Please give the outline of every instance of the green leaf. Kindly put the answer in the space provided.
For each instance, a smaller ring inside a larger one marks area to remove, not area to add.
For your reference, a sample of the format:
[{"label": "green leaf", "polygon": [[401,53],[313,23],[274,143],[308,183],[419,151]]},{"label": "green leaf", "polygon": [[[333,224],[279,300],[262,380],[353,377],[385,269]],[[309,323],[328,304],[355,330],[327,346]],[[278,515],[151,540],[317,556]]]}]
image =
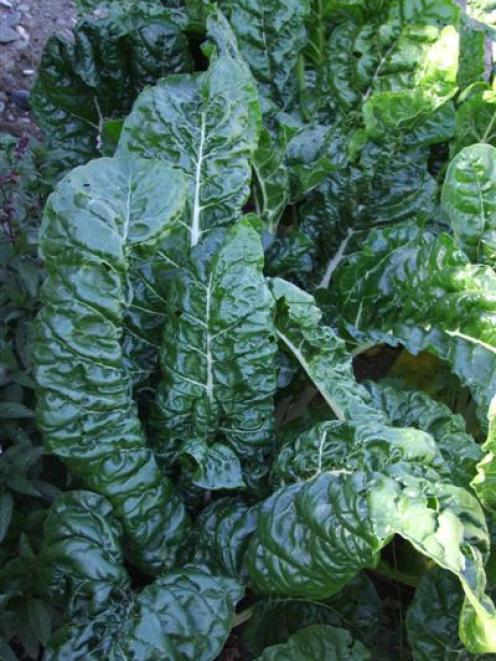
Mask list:
[{"label": "green leaf", "polygon": [[46,605],[41,599],[31,598],[27,601],[28,622],[31,630],[41,645],[46,646],[50,636],[51,630],[51,617]]},{"label": "green leaf", "polygon": [[44,586],[52,596],[64,599],[68,616],[89,609],[93,612],[104,610],[113,599],[118,598],[130,587],[130,579],[123,565],[124,559],[121,545],[122,529],[109,502],[103,497],[88,491],[70,491],[59,496],[52,505],[44,525],[43,548],[38,560],[40,576]]},{"label": "green leaf", "polygon": [[[190,439],[210,445],[220,438],[238,458],[243,468],[245,483],[254,484],[266,473],[268,466],[264,458],[270,450],[273,437],[273,398],[276,387],[276,373],[275,358],[277,349],[273,324],[273,300],[263,278],[263,252],[259,235],[248,216],[227,231],[212,232],[192,251],[190,259],[185,257],[173,276],[167,294],[169,312],[161,352],[163,378],[157,392],[154,422],[157,437],[156,446],[161,456],[173,459],[184,452],[184,443]],[[234,465],[234,475],[223,475],[222,480],[241,487],[239,469]]]},{"label": "green leaf", "polygon": [[213,56],[208,71],[190,76],[176,76],[163,79],[155,87],[147,89],[140,95],[124,125],[117,151],[118,155],[134,154],[148,158],[157,158],[181,169],[189,181],[188,208],[183,220],[187,243],[192,247],[198,244],[204,232],[218,226],[232,223],[240,216],[242,208],[248,197],[251,174],[250,159],[257,145],[260,126],[260,112],[256,88],[246,65],[238,55],[230,29],[221,13],[208,18],[208,30],[216,41],[218,53]]},{"label": "green leaf", "polygon": [[338,594],[324,601],[320,601],[291,597],[270,597],[255,603],[254,612],[243,631],[243,640],[253,655],[260,654],[265,647],[284,642],[294,633],[313,624],[328,625],[335,627],[346,627],[355,639],[361,640],[369,649],[374,649],[379,630],[379,619],[382,607],[382,603],[372,582],[365,573],[358,575]]},{"label": "green leaf", "polygon": [[330,421],[317,424],[297,438],[284,444],[274,461],[272,471],[272,479],[277,486],[314,478],[324,472],[343,471],[353,472],[365,465],[369,466],[374,470],[380,471],[393,463],[405,461],[422,465],[442,466],[443,460],[432,437],[427,433],[411,428],[392,428],[371,422],[363,424],[344,423],[340,421]]},{"label": "green leaf", "polygon": [[455,135],[451,145],[451,155],[455,155],[462,149],[476,143],[484,143],[496,146],[496,91],[492,89],[485,83],[480,83],[467,90],[467,96],[456,110],[456,118]]},{"label": "green leaf", "polygon": [[328,73],[331,86],[342,109],[346,111],[365,101],[365,107],[381,99],[387,111],[387,99],[401,99],[402,112],[398,115],[413,116],[412,109],[416,107],[416,112],[428,113],[433,111],[456,91],[456,81],[458,50],[457,33],[458,13],[453,2],[451,12],[439,12],[440,6],[433,2],[429,3],[434,10],[431,14],[426,7],[415,7],[416,3],[404,2],[400,13],[393,7],[386,21],[380,11],[371,21],[364,24],[351,20],[344,22],[334,29],[329,40],[328,53]]},{"label": "green leaf", "polygon": [[[184,570],[158,579],[140,593],[126,633],[128,640],[124,645],[125,652],[132,658],[160,658],[169,645],[173,651],[171,658],[197,659],[201,661],[209,661],[217,657],[221,650],[232,626],[235,603],[243,596],[243,590],[233,579],[211,576],[190,570]],[[163,644],[166,639],[167,647]]]},{"label": "green leaf", "polygon": [[296,91],[296,80],[295,71],[299,54],[305,45],[306,35],[304,22],[309,12],[309,0],[227,0],[226,4],[231,25],[238,41],[241,54],[250,67],[251,71],[259,86],[264,112],[291,107],[294,102]]},{"label": "green leaf", "polygon": [[124,115],[129,111],[135,98],[144,86],[153,83],[166,74],[191,71],[192,61],[187,42],[169,11],[158,4],[139,2],[124,6],[114,1],[109,7],[104,18],[87,16],[76,24],[73,41],[66,41],[58,37],[51,37],[45,48],[31,96],[31,103],[36,119],[48,138],[50,164],[56,175],[101,154],[104,123],[106,119]]},{"label": "green leaf", "polygon": [[433,659],[441,658],[447,661],[457,661],[461,659],[472,659],[459,639],[458,628],[459,615],[463,602],[463,591],[452,573],[435,568],[425,574],[415,592],[414,598],[408,610],[406,621],[409,640],[415,661],[429,661]]},{"label": "green leaf", "polygon": [[471,264],[451,236],[443,233],[436,236],[412,224],[407,223],[394,227],[372,230],[362,248],[346,258],[333,273],[329,294],[346,320],[346,328],[355,337],[362,335],[362,341],[388,342],[396,338],[415,354],[424,349],[430,350],[449,362],[464,384],[471,387],[483,420],[490,398],[489,385],[495,377],[496,339],[492,320],[496,287],[496,277],[489,267]]},{"label": "green leaf", "polygon": [[195,463],[192,476],[193,484],[201,488],[213,490],[224,489],[238,489],[246,486],[243,480],[241,465],[237,456],[234,451],[225,445],[218,443],[208,445],[198,440],[189,440],[182,446],[182,455]]},{"label": "green leaf", "polygon": [[387,383],[383,379],[380,383],[372,382],[365,383],[372,396],[374,405],[385,413],[388,423],[396,427],[414,427],[430,434],[435,441],[442,460],[436,464],[436,470],[449,482],[458,486],[469,488],[475,469],[475,463],[481,459],[481,448],[467,432],[464,419],[459,415],[454,415],[447,405],[430,398],[426,393],[414,390],[402,389],[400,383],[395,382]]},{"label": "green leaf", "polygon": [[263,503],[259,511],[256,530],[246,556],[247,567],[254,587],[257,591],[321,599],[336,593],[362,569],[374,567],[378,561],[380,550],[397,534],[409,541],[417,550],[457,576],[465,592],[465,600],[460,619],[460,635],[467,649],[475,653],[496,652],[496,609],[485,592],[485,577],[483,567],[489,547],[489,539],[483,513],[476,499],[463,489],[440,483],[435,473],[424,467],[416,478],[407,472],[405,465],[398,464],[381,473],[337,469],[323,473],[311,480],[284,487]]},{"label": "green leaf", "polygon": [[138,593],[131,591],[131,582],[124,565],[122,546],[122,531],[108,500],[94,493],[80,491],[63,494],[53,505],[45,523],[45,536],[39,564],[44,583],[51,593],[64,597],[67,622],[52,637],[46,654],[48,659],[81,659],[131,658],[150,659],[166,654],[169,658],[214,659],[220,651],[232,625],[235,603],[244,595],[241,586],[232,579],[221,576],[212,576],[192,568],[161,576]]},{"label": "green leaf", "polygon": [[250,537],[256,527],[257,506],[250,507],[239,497],[218,499],[202,511],[197,522],[197,534],[194,560],[197,565],[203,563],[212,568],[213,572],[233,577],[242,582],[246,582],[247,578],[246,569],[244,565],[244,557]]},{"label": "green leaf", "polygon": [[449,216],[451,228],[458,242],[472,260],[479,263],[496,264],[496,148],[487,144],[475,144],[462,150],[451,162],[448,168],[442,192],[442,203]]},{"label": "green leaf", "polygon": [[359,641],[354,641],[348,631],[326,625],[315,625],[306,628],[293,635],[286,643],[267,648],[257,659],[261,661],[312,661],[316,659],[349,659],[353,661],[359,661],[370,659],[370,654]]},{"label": "green leaf", "polygon": [[0,542],[3,541],[8,531],[9,526],[11,522],[13,511],[14,505],[14,501],[12,495],[7,491],[5,491],[0,494]]},{"label": "green leaf", "polygon": [[462,89],[467,87],[473,83],[484,80],[485,76],[485,35],[483,30],[479,29],[471,22],[463,20],[461,25],[460,36],[458,72],[457,80],[458,86]]},{"label": "green leaf", "polygon": [[266,224],[269,231],[274,232],[289,200],[289,173],[284,160],[286,145],[281,131],[277,137],[273,137],[267,129],[263,127],[260,134],[260,141],[253,157],[253,166],[256,179],[254,191],[255,206],[258,214]]},{"label": "green leaf", "polygon": [[33,412],[24,405],[20,403],[12,401],[4,401],[0,403],[0,418],[20,418],[20,419],[33,417]]},{"label": "green leaf", "polygon": [[356,382],[352,369],[351,356],[347,353],[345,344],[331,328],[320,325],[322,314],[312,296],[289,282],[276,278],[270,281],[270,288],[277,304],[276,313],[276,332],[281,346],[300,367],[310,381],[314,383],[335,417],[339,420],[366,416],[370,419],[381,420],[381,415],[367,404],[370,397],[366,390]]},{"label": "green leaf", "polygon": [[482,447],[484,454],[482,460],[477,466],[477,472],[472,482],[472,486],[484,506],[494,515],[496,512],[496,492],[495,488],[496,482],[496,397],[493,396],[488,413],[488,419],[489,423],[488,430],[488,435],[486,440]]},{"label": "green leaf", "polygon": [[109,498],[123,522],[135,560],[148,571],[155,572],[173,564],[187,528],[184,508],[174,494],[171,483],[163,477],[146,442],[132,396],[130,376],[125,368],[120,340],[124,313],[131,295],[127,273],[133,255],[150,255],[161,238],[176,227],[183,209],[186,186],[182,174],[160,162],[123,159],[100,159],[75,170],[62,181],[49,199],[41,230],[40,245],[49,276],[43,288],[43,308],[39,316],[35,349],[38,390],[37,413],[46,448],[64,460],[89,488]]}]

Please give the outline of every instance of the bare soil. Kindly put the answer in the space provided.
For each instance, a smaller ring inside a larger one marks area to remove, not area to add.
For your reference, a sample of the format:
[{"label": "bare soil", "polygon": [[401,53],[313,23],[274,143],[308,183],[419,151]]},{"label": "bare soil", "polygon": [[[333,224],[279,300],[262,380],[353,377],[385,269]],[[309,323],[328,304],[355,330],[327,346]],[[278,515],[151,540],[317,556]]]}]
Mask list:
[{"label": "bare soil", "polygon": [[75,8],[72,0],[0,0],[0,132],[6,132],[19,136],[37,134],[37,129],[33,122],[29,111],[28,94],[33,83],[40,58],[47,39],[52,35],[70,39],[72,27],[75,23]]}]

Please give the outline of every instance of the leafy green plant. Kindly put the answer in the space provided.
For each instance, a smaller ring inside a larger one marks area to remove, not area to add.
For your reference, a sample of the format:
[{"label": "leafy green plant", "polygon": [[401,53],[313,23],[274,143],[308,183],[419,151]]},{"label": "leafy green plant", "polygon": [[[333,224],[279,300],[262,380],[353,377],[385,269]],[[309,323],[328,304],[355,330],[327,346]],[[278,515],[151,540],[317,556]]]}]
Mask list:
[{"label": "leafy green plant", "polygon": [[[0,535],[4,538],[6,569],[1,575],[0,649],[53,659],[215,659],[226,645],[244,659],[474,658],[496,654],[496,574],[494,569],[496,336],[494,83],[485,60],[485,40],[492,36],[491,3],[467,3],[466,13],[452,0],[327,0],[187,2],[92,2],[80,0],[74,42],[50,41],[41,64],[31,101],[46,140],[12,190],[35,192],[39,156],[50,177],[39,197],[60,177],[45,205],[39,233],[39,262],[32,239],[27,253],[10,233],[11,194],[7,206],[8,279],[2,292],[8,308],[4,333],[6,372],[0,415],[8,420],[8,447],[0,457]],[[24,324],[35,329],[33,358],[25,359],[17,336]],[[16,552],[31,568],[23,576]]]}]

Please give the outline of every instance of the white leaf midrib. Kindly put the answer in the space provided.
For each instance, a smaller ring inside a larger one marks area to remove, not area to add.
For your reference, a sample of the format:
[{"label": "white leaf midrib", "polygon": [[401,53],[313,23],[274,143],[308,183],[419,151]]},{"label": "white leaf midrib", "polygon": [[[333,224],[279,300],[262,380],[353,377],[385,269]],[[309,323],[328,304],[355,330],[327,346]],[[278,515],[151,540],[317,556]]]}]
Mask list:
[{"label": "white leaf midrib", "polygon": [[193,203],[190,232],[191,234],[191,248],[197,245],[201,236],[201,219],[200,214],[201,208],[200,204],[201,176],[202,164],[204,157],[204,149],[206,129],[206,113],[202,111],[201,116],[200,141],[196,160],[195,177]]}]

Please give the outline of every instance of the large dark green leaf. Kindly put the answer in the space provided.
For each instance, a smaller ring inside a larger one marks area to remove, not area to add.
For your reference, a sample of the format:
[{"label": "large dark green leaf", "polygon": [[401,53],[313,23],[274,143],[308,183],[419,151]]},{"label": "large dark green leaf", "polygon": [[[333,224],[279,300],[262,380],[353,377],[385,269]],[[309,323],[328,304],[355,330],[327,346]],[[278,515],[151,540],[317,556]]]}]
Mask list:
[{"label": "large dark green leaf", "polygon": [[455,237],[472,261],[496,266],[496,148],[488,144],[475,144],[459,152],[449,165],[442,192],[442,203],[450,218],[450,224]]},{"label": "large dark green leaf", "polygon": [[480,447],[467,432],[464,419],[458,415],[454,415],[447,406],[431,398],[425,393],[414,390],[402,389],[400,384],[395,382],[388,384],[383,381],[379,383],[371,382],[366,384],[367,389],[372,393],[374,405],[385,413],[389,424],[399,427],[413,427],[431,434],[436,442],[442,461],[436,464],[436,469],[452,484],[468,488],[475,472],[475,465],[482,455]]},{"label": "large dark green leaf", "polygon": [[138,595],[121,595],[121,601],[95,617],[75,619],[55,632],[45,653],[46,659],[53,661],[62,661],[69,658],[75,661],[94,661],[165,658],[173,660],[192,659],[203,661],[212,661],[220,652],[231,628],[235,603],[243,595],[240,586],[230,579],[210,576],[203,573],[187,570],[158,578]]},{"label": "large dark green leaf", "polygon": [[301,630],[292,636],[287,642],[267,648],[256,660],[261,661],[313,661],[317,659],[348,659],[352,661],[364,661],[370,658],[370,654],[359,641],[354,641],[348,631],[326,625],[313,625]]},{"label": "large dark green leaf", "polygon": [[311,295],[288,282],[277,278],[270,281],[271,290],[277,304],[276,315],[276,331],[281,347],[300,367],[308,379],[315,384],[334,416],[339,420],[354,418],[365,416],[370,419],[381,420],[381,414],[369,405],[370,396],[366,389],[357,383],[353,374],[350,355],[346,350],[345,343],[336,335],[332,329],[321,325],[322,314]]},{"label": "large dark green leaf", "polygon": [[413,428],[400,428],[388,427],[372,422],[358,424],[328,421],[316,425],[296,439],[283,445],[273,464],[272,477],[277,486],[314,478],[325,471],[355,471],[365,464],[373,470],[381,471],[392,463],[403,461],[442,467],[443,460],[432,437],[428,434]]},{"label": "large dark green leaf", "polygon": [[197,522],[197,534],[194,560],[195,564],[204,564],[214,572],[233,577],[243,582],[247,580],[246,569],[244,565],[244,556],[250,537],[256,527],[257,506],[250,507],[241,498],[221,498],[202,511]]},{"label": "large dark green leaf", "polygon": [[406,622],[409,640],[415,661],[431,661],[435,659],[442,659],[446,661],[468,661],[474,657],[468,653],[459,639],[458,628],[459,615],[463,602],[463,591],[455,577],[450,572],[435,568],[425,574],[415,592],[414,598],[408,610]]},{"label": "large dark green leaf", "polygon": [[86,17],[77,24],[74,33],[74,41],[66,41],[58,37],[51,37],[46,46],[31,95],[31,102],[37,121],[48,139],[50,165],[57,174],[101,154],[104,118],[126,115],[134,100],[144,86],[153,83],[166,74],[190,71],[193,64],[186,38],[164,7],[141,1],[128,6],[112,3],[103,18]]},{"label": "large dark green leaf", "polygon": [[[249,218],[239,222],[226,232],[222,230],[210,233],[177,270],[168,289],[169,319],[165,327],[161,358],[163,378],[157,394],[155,420],[155,427],[158,440],[157,450],[162,456],[174,459],[186,454],[198,463],[199,473],[194,480],[196,484],[211,489],[243,487],[244,483],[239,468],[239,461],[246,470],[245,479],[253,483],[267,471],[266,456],[272,445],[274,400],[276,385],[276,371],[275,358],[277,347],[272,319],[274,302],[263,276],[263,252],[260,238]],[[218,438],[226,445],[214,444]]]},{"label": "large dark green leaf", "polygon": [[494,304],[496,289],[496,278],[491,268],[472,264],[450,236],[446,234],[435,236],[411,223],[370,232],[362,249],[346,257],[333,274],[329,292],[347,323],[348,330],[357,337],[362,336],[362,341],[387,341],[395,338],[405,344],[412,354],[427,348],[449,362],[464,384],[472,388],[474,397],[480,406],[482,421],[485,417],[492,391],[490,385],[495,377],[496,336],[494,330]]},{"label": "large dark green leaf", "polygon": [[123,565],[121,530],[108,500],[94,493],[80,491],[65,494],[56,501],[47,518],[42,551],[37,561],[45,585],[50,591],[64,596],[66,623],[53,635],[46,652],[47,659],[91,659],[102,661],[109,659],[146,659],[159,658],[212,660],[219,654],[232,625],[235,603],[244,595],[241,586],[230,578],[209,575],[192,567],[186,570],[161,576],[137,594],[131,591],[129,575]]},{"label": "large dark green leaf", "polygon": [[181,169],[189,179],[188,210],[183,219],[188,244],[196,246],[205,231],[237,220],[248,197],[251,174],[250,158],[257,145],[260,126],[260,112],[256,88],[246,65],[239,57],[229,26],[220,13],[208,18],[208,29],[217,45],[217,53],[213,56],[208,71],[188,76],[175,76],[164,79],[154,87],[146,90],[140,95],[124,125],[117,151],[120,155],[133,154],[149,158],[157,158]]},{"label": "large dark green leaf", "polygon": [[255,605],[253,614],[243,631],[243,640],[254,655],[261,652],[267,646],[284,642],[293,634],[305,627],[315,624],[331,625],[335,627],[346,627],[355,639],[359,639],[370,649],[374,649],[379,631],[379,620],[382,607],[382,603],[372,582],[364,573],[358,575],[339,593],[324,601],[292,597],[270,597],[259,601]]},{"label": "large dark green leaf", "polygon": [[122,520],[135,558],[146,570],[156,571],[173,563],[186,529],[185,513],[170,484],[161,474],[146,443],[132,396],[131,379],[125,366],[121,344],[123,315],[132,298],[127,273],[133,254],[144,256],[151,253],[161,237],[175,227],[183,210],[186,187],[182,174],[159,162],[138,160],[101,159],[75,170],[62,181],[48,202],[41,231],[40,245],[49,275],[43,289],[44,307],[39,318],[35,350],[38,391],[37,415],[47,449],[64,460],[88,487],[108,497]]},{"label": "large dark green leaf", "polygon": [[121,599],[123,594],[130,589],[130,579],[123,565],[124,559],[121,545],[122,529],[109,502],[97,494],[86,491],[73,491],[61,495],[53,504],[44,525],[43,548],[38,560],[40,575],[44,584],[52,595],[56,595],[65,598],[69,616],[88,610],[95,613],[105,610],[113,599]]},{"label": "large dark green leaf", "polygon": [[328,51],[328,73],[331,86],[342,108],[346,111],[364,102],[365,121],[370,131],[377,133],[376,121],[393,131],[423,122],[427,116],[455,92],[457,67],[457,28],[459,11],[453,2],[448,12],[448,3],[429,3],[429,7],[417,6],[424,3],[401,2],[392,4],[386,21],[380,12],[365,24],[355,20],[349,20],[336,27],[330,37]]},{"label": "large dark green leaf", "polygon": [[128,640],[124,646],[128,658],[142,659],[165,658],[167,648],[171,647],[172,659],[192,659],[202,661],[210,661],[218,656],[229,633],[233,621],[235,604],[244,595],[241,586],[231,579],[209,575],[192,570],[185,570],[156,579],[154,583],[143,590],[136,599],[136,605],[130,619],[126,633]]},{"label": "large dark green leaf", "polygon": [[237,37],[241,53],[248,64],[259,86],[265,112],[290,107],[294,101],[297,89],[297,80],[295,72],[299,55],[305,45],[306,35],[304,22],[309,12],[309,0],[228,0],[225,2],[232,27]]},{"label": "large dark green leaf", "polygon": [[465,490],[441,483],[428,470],[421,478],[406,474],[404,465],[398,464],[383,473],[341,470],[322,473],[314,479],[281,488],[260,507],[256,530],[246,556],[248,570],[254,587],[257,591],[322,599],[337,592],[363,568],[376,566],[381,549],[397,534],[408,540],[416,549],[458,577],[465,592],[465,599],[460,619],[460,635],[468,649],[477,653],[496,651],[496,609],[486,593],[483,563],[487,556],[489,540],[483,513],[476,499]]}]

